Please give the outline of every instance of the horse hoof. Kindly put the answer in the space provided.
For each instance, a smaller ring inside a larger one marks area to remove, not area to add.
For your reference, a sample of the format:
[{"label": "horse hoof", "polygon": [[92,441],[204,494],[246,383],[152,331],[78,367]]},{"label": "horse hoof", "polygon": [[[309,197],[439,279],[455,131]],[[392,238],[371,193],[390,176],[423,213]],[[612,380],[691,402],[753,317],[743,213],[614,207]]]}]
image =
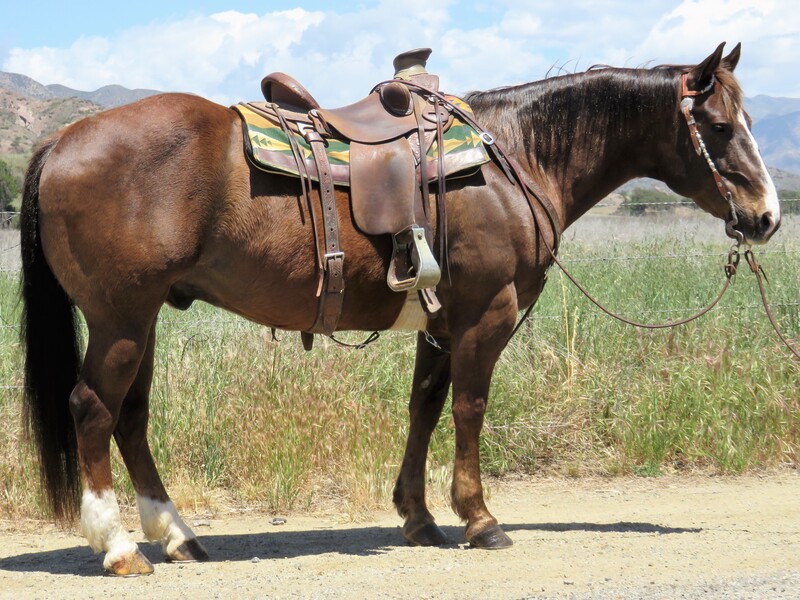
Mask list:
[{"label": "horse hoof", "polygon": [[207,552],[195,537],[184,542],[166,555],[167,560],[173,562],[196,562],[209,560],[209,556]]},{"label": "horse hoof", "polygon": [[115,561],[110,565],[106,567],[108,573],[116,576],[125,577],[131,577],[151,574],[154,570],[153,566],[150,562],[141,552],[138,548],[134,552]]},{"label": "horse hoof", "polygon": [[425,523],[411,530],[405,527],[403,529],[403,536],[409,544],[417,546],[437,546],[446,545],[450,543],[449,539],[442,529],[438,527],[435,523]]},{"label": "horse hoof", "polygon": [[513,542],[498,525],[494,525],[470,537],[468,540],[471,546],[483,549],[501,549],[511,547]]}]

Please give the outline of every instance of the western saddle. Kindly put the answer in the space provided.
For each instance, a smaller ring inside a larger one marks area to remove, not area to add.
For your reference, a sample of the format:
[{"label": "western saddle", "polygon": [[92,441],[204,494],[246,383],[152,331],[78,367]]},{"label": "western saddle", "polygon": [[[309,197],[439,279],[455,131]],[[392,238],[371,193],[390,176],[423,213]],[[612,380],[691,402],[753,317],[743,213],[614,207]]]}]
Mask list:
[{"label": "western saddle", "polygon": [[[426,48],[403,53],[394,58],[395,79],[378,84],[366,98],[342,108],[324,109],[300,83],[285,73],[272,73],[261,81],[266,103],[247,103],[248,107],[281,127],[287,135],[300,177],[302,192],[311,211],[317,242],[317,260],[320,276],[318,289],[319,307],[315,325],[302,337],[306,348],[310,348],[313,333],[333,334],[341,313],[344,287],[343,270],[345,253],[339,244],[339,225],[331,169],[325,149],[327,139],[345,140],[349,143],[351,208],[356,226],[368,235],[392,234],[393,252],[387,277],[388,287],[397,292],[417,292],[428,315],[435,316],[440,306],[434,290],[441,277],[441,270],[431,250],[433,245],[429,201],[429,184],[436,179],[437,222],[446,223],[444,196],[445,192],[443,134],[453,121],[453,108],[438,92],[438,77],[426,72],[425,64],[432,51]],[[322,235],[318,235],[315,204],[311,199],[312,180],[317,181],[321,210]],[[294,135],[300,134],[310,147],[314,161],[306,161]],[[438,150],[437,168],[432,171],[426,158],[434,140]],[[439,260],[444,260],[446,251],[443,228],[439,227]]]}]

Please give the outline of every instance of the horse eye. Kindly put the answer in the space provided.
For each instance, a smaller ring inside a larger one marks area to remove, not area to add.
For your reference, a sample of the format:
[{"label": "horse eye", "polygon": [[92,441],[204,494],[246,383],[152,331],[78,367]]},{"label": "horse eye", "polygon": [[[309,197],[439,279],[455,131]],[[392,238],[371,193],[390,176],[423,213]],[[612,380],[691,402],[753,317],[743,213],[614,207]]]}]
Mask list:
[{"label": "horse eye", "polygon": [[717,123],[712,125],[712,129],[716,132],[720,133],[724,133],[729,130],[727,124],[721,123]]}]

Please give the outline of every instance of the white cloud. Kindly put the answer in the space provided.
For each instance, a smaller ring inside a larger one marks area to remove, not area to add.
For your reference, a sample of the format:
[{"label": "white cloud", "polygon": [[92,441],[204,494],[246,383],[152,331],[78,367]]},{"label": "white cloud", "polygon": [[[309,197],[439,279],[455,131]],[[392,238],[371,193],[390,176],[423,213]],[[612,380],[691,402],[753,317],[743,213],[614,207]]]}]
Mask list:
[{"label": "white cloud", "polygon": [[60,83],[72,87],[89,90],[112,83],[133,87],[188,91],[214,96],[221,94],[218,85],[240,68],[255,65],[272,57],[289,54],[292,44],[299,42],[307,29],[322,23],[323,13],[295,9],[260,16],[231,11],[179,21],[152,24],[128,29],[114,39],[99,37],[82,37],[66,48],[12,49],[3,66],[4,70],[23,73],[45,83]]},{"label": "white cloud", "polygon": [[545,0],[406,0],[401,11],[392,0],[381,0],[375,4],[318,12],[297,9],[260,15],[232,10],[205,16],[158,22],[125,30],[113,37],[81,37],[65,48],[14,48],[1,68],[26,74],[44,83],[60,83],[87,91],[110,83],[172,91],[192,91],[223,103],[258,98],[260,78],[272,71],[285,71],[300,80],[326,105],[344,104],[366,94],[375,83],[392,76],[391,60],[398,52],[426,45],[435,49],[428,67],[441,76],[443,89],[455,92],[519,83],[543,77],[552,69],[582,70],[595,63],[635,66],[651,63],[699,62],[722,40],[745,42],[739,73],[747,94],[800,95],[797,66],[800,49],[800,14],[789,0],[659,0],[632,3],[620,0],[593,0],[579,3]]},{"label": "white cloud", "polygon": [[703,59],[722,41],[727,41],[730,48],[742,41],[742,59],[736,73],[748,95],[759,93],[778,95],[800,96],[800,84],[796,75],[800,53],[800,13],[795,2],[772,0],[683,0],[674,10],[663,16],[639,44],[635,53],[644,56],[649,56],[659,62],[696,63]]}]

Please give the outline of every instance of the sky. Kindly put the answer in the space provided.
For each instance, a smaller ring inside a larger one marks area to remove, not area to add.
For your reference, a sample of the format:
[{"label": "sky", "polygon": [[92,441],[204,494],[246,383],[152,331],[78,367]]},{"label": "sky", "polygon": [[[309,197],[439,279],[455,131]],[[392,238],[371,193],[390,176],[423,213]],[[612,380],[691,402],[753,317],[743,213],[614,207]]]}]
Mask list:
[{"label": "sky", "polygon": [[365,96],[374,84],[393,76],[392,57],[403,51],[424,46],[434,49],[427,68],[441,77],[441,89],[453,93],[528,82],[561,72],[581,71],[595,64],[634,67],[661,64],[694,64],[708,56],[720,42],[743,43],[742,58],[736,72],[747,96],[759,95],[800,97],[800,11],[795,0],[536,0],[354,0],[345,3],[310,0],[247,1],[243,0],[138,0],[131,2],[73,2],[41,0],[34,3],[6,1],[0,11],[0,70],[25,74],[44,84],[58,83],[87,92],[112,83],[128,87],[196,93],[223,104],[260,98],[260,78],[273,71],[287,72],[303,83],[324,106],[344,105]]}]

